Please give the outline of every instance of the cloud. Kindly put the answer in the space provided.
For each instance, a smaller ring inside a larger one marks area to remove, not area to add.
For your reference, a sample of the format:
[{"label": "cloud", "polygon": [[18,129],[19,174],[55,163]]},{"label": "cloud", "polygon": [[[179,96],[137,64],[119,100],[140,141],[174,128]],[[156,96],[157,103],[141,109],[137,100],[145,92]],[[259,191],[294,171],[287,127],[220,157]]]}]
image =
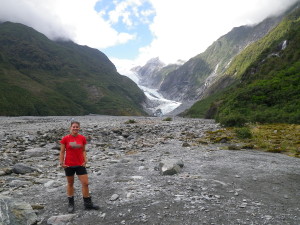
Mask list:
[{"label": "cloud", "polygon": [[0,12],[0,21],[6,21],[17,22],[25,24],[32,27],[38,31],[44,34],[51,39],[61,38],[70,39],[79,44],[88,45],[91,47],[100,48],[104,48],[127,42],[134,39],[136,36],[125,32],[119,32],[111,27],[111,25],[101,17],[102,16],[93,9],[98,0],[32,0],[28,1],[24,0],[0,0],[1,5]]},{"label": "cloud", "polygon": [[177,61],[178,59],[182,59],[186,60],[202,52],[214,41],[231,30],[234,27],[248,24],[252,24],[260,22],[267,17],[281,13],[298,0],[251,0],[247,1],[235,0],[212,0],[208,1],[198,0],[167,0],[163,1],[159,0],[150,0],[156,11],[156,16],[151,26],[151,30],[155,38],[151,44],[140,49],[140,54],[139,59],[142,61],[151,57],[158,56],[164,61],[168,63]]},{"label": "cloud", "polygon": [[126,28],[130,28],[137,25],[137,24],[141,23],[145,24],[151,22],[147,19],[155,12],[150,8],[145,9],[141,8],[149,1],[147,0],[115,0],[112,4],[114,5],[113,9],[109,9],[109,7],[105,8],[105,6],[99,13],[102,15],[107,15],[108,19],[107,21],[111,24],[113,25],[121,22],[122,23],[128,27]]},{"label": "cloud", "polygon": [[[0,0],[1,7],[0,8],[0,21],[8,21],[21,23],[32,26],[33,28],[41,30],[42,33],[45,33],[42,31],[48,31],[50,37],[59,34],[67,36],[70,35],[60,23],[59,25],[59,21],[56,15],[51,11],[47,11],[47,5],[41,5],[37,11],[35,5],[36,1],[6,0]],[[48,20],[51,19],[51,22]]]},{"label": "cloud", "polygon": [[[128,51],[132,50],[133,45],[141,44],[145,45],[139,47],[139,55],[136,59],[135,63],[144,63],[151,58],[159,56],[166,63],[174,62],[180,59],[187,60],[202,52],[214,41],[231,30],[233,27],[260,22],[266,17],[280,13],[298,0],[180,0],[0,0],[0,21],[9,21],[22,23],[32,27],[52,39],[61,38],[70,39],[79,44],[97,48],[105,52],[105,49],[122,45],[123,49],[126,43],[130,43]],[[144,30],[149,28],[153,37],[144,38],[145,33],[138,29],[142,24]],[[97,4],[101,6],[98,12],[94,9]]]}]

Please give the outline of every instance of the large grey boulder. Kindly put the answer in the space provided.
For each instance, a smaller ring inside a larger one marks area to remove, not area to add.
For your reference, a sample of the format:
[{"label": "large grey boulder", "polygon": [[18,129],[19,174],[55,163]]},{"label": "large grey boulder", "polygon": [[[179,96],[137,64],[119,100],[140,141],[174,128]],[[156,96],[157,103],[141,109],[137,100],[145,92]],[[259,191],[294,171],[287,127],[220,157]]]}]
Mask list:
[{"label": "large grey boulder", "polygon": [[34,148],[30,149],[26,150],[25,149],[24,154],[29,156],[32,157],[39,157],[46,156],[44,155],[48,153],[47,152],[44,148]]},{"label": "large grey boulder", "polygon": [[161,162],[160,162],[159,166],[159,170],[162,175],[172,175],[176,174],[180,172],[182,167],[184,166],[184,162],[183,164],[182,160],[176,160],[168,159],[170,160],[165,160]]},{"label": "large grey boulder", "polygon": [[0,195],[0,224],[3,225],[32,225],[37,224],[37,216],[32,208],[30,204],[21,201],[7,196],[4,196]]},{"label": "large grey boulder", "polygon": [[77,215],[75,214],[69,214],[65,215],[61,215],[55,216],[50,217],[47,221],[47,224],[52,225],[64,225],[69,224],[69,222]]},{"label": "large grey boulder", "polygon": [[13,170],[12,171],[17,174],[23,174],[30,173],[35,171],[37,170],[33,168],[22,163],[18,163],[13,166]]}]

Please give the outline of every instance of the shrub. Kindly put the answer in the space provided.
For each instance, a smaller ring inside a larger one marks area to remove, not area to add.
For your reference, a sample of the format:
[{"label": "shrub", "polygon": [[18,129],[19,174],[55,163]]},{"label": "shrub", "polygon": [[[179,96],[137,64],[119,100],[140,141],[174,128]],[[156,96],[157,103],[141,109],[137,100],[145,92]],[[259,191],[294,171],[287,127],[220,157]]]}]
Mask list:
[{"label": "shrub", "polygon": [[244,116],[243,116],[239,114],[233,114],[235,115],[230,115],[221,117],[218,121],[221,124],[226,127],[243,127],[247,121]]},{"label": "shrub", "polygon": [[127,124],[132,124],[136,123],[136,121],[132,119],[129,120],[124,123]]},{"label": "shrub", "polygon": [[250,128],[248,127],[243,127],[239,128],[236,128],[235,131],[237,137],[241,139],[248,139],[252,138],[252,134]]}]

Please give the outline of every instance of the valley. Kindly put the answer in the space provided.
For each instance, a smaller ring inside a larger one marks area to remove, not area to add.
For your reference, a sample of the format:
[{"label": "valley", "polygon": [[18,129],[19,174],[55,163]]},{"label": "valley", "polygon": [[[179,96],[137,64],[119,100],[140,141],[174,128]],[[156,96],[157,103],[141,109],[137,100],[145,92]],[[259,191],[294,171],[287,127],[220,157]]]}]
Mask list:
[{"label": "valley", "polygon": [[[114,224],[162,224],[166,225],[199,224],[269,224],[280,225],[284,224],[295,225],[300,223],[299,192],[300,178],[299,159],[281,154],[277,154],[248,149],[228,150],[229,143],[205,143],[199,141],[209,132],[218,131],[221,127],[212,120],[176,118],[170,120],[154,117],[95,116],[59,117],[0,117],[0,140],[1,150],[0,173],[0,192],[1,212],[0,221],[3,225],[14,224],[50,224],[54,225],[71,224],[75,225]],[[67,203],[64,172],[58,164],[59,147],[58,142],[67,132],[71,119],[81,121],[82,133],[88,137],[88,167],[91,194],[94,202],[100,205],[100,211],[84,211],[79,183],[76,178],[75,212],[67,215]],[[180,161],[183,166],[176,175],[161,175],[159,163],[175,161]],[[14,216],[14,212],[18,215],[19,220]]]}]

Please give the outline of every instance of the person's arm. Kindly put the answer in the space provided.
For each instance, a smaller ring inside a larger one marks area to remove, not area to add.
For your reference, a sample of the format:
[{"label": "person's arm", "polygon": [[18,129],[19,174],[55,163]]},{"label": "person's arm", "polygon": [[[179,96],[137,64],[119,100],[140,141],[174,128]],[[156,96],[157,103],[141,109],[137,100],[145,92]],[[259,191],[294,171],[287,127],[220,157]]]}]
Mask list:
[{"label": "person's arm", "polygon": [[65,162],[64,164],[65,154],[65,145],[63,144],[61,144],[60,151],[59,159],[60,165],[61,166],[64,168],[66,167]]},{"label": "person's arm", "polygon": [[87,161],[86,149],[86,145],[83,145],[83,154],[84,162],[82,166],[86,167]]}]

